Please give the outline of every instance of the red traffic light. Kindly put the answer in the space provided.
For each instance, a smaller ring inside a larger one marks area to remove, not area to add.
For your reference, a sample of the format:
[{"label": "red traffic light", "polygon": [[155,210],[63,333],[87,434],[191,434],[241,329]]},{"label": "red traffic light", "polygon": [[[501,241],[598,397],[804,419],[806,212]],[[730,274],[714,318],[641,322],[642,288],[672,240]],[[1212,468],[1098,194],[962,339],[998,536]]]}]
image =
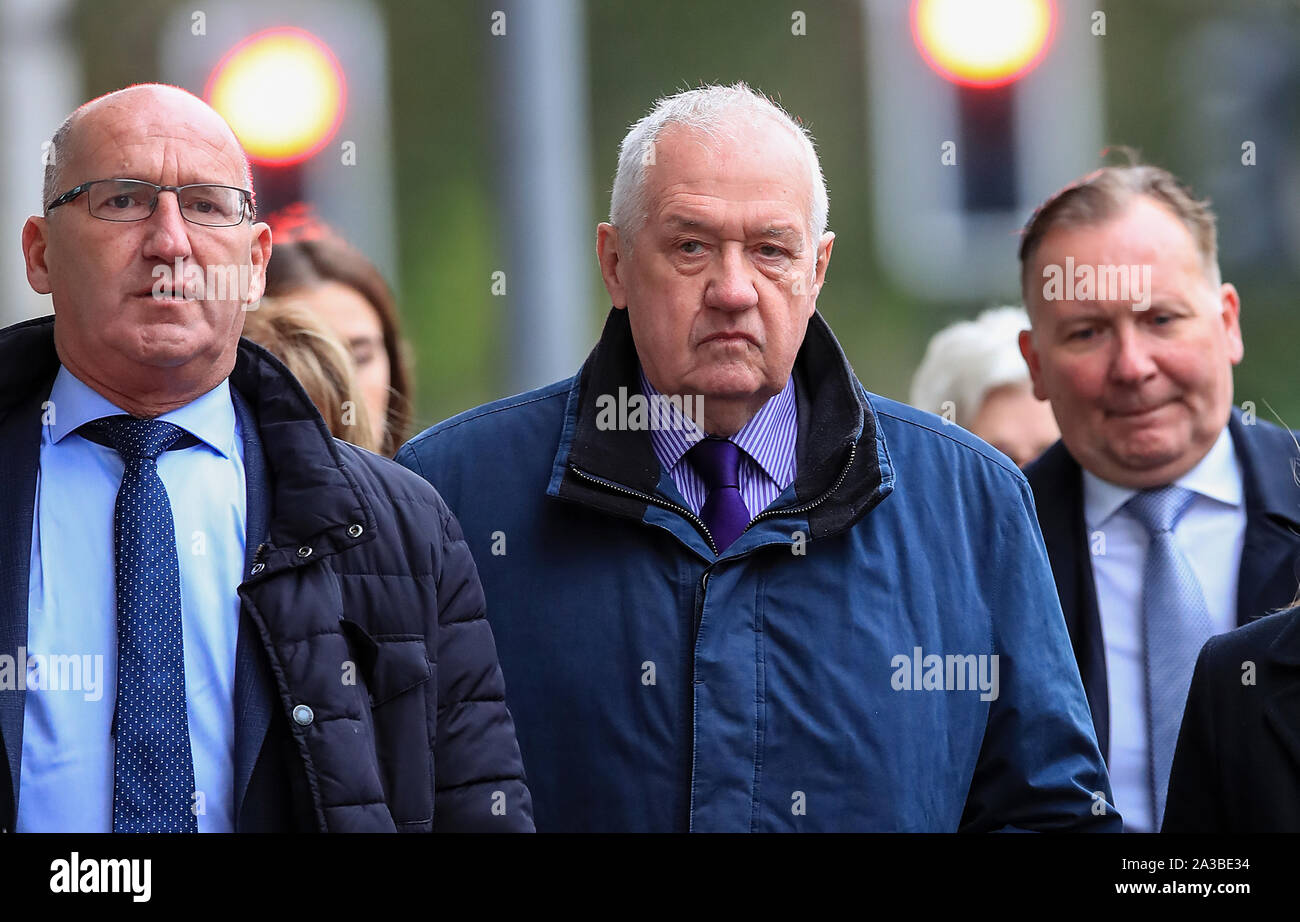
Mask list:
[{"label": "red traffic light", "polygon": [[271,166],[285,166],[305,160],[320,151],[333,137],[342,119],[346,100],[346,86],[342,69],[329,46],[312,34],[297,28],[276,28],[259,32],[239,43],[215,67],[205,89],[205,98],[226,119],[252,161]]},{"label": "red traffic light", "polygon": [[1050,47],[1057,22],[1055,0],[913,0],[911,14],[913,36],[919,50],[932,68],[948,80],[966,86],[989,88],[1008,84],[1022,77],[1036,66]]}]

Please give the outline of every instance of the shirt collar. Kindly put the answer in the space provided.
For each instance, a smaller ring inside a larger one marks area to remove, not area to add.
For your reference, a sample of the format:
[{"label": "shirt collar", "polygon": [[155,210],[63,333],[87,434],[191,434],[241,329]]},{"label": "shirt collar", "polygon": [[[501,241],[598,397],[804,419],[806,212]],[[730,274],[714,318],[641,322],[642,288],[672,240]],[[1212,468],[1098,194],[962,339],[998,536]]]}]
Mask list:
[{"label": "shirt collar", "polygon": [[[157,418],[184,429],[224,457],[232,457],[235,451],[236,419],[228,379],[224,379],[215,388],[185,405]],[[57,443],[87,423],[106,416],[126,414],[123,410],[84,383],[64,367],[60,365],[48,400],[53,411],[48,427],[51,443]]]},{"label": "shirt collar", "polygon": [[743,449],[776,484],[784,486],[792,481],[795,458],[795,439],[776,438],[776,434],[794,432],[797,427],[797,403],[795,398],[793,377],[790,377],[781,391],[763,404],[753,418],[730,439]]},{"label": "shirt collar", "polygon": [[[778,485],[788,484],[793,478],[795,459],[795,440],[772,437],[777,433],[797,429],[797,402],[795,398],[793,377],[789,377],[781,392],[766,401],[755,414],[730,440],[743,450]],[[660,404],[667,409],[672,424],[650,428],[650,434],[655,453],[666,470],[671,471],[704,434],[689,417],[685,417],[676,406],[666,401]],[[643,395],[650,400],[661,396],[639,367],[638,373]]]},{"label": "shirt collar", "polygon": [[[1199,463],[1174,483],[1179,486],[1226,505],[1240,507],[1245,500],[1240,467],[1228,428],[1224,427],[1215,443]],[[1100,478],[1083,470],[1085,518],[1089,532],[1101,526],[1125,505],[1139,490],[1120,486]]]}]

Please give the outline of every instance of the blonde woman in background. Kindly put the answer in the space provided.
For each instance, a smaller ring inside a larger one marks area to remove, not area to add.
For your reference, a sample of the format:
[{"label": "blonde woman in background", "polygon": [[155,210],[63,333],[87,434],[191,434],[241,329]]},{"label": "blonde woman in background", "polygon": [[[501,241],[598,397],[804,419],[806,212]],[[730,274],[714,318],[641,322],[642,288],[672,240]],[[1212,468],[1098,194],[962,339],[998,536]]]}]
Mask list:
[{"label": "blonde woman in background", "polygon": [[1023,469],[1061,436],[1050,405],[1033,397],[1028,369],[1018,347],[1019,332],[1030,328],[1026,312],[1018,306],[990,308],[971,320],[956,322],[933,335],[923,359],[913,378],[910,403],[919,409],[938,414],[968,430],[1008,456]]},{"label": "blonde woman in background", "polygon": [[354,362],[349,351],[314,310],[293,299],[263,298],[255,309],[246,313],[243,337],[261,345],[287,366],[299,382],[334,436],[371,451],[379,451],[379,439],[372,425],[358,384]]},{"label": "blonde woman in background", "polygon": [[412,413],[411,349],[401,334],[397,303],[382,274],[368,258],[315,216],[308,205],[297,203],[269,217],[275,241],[275,260],[268,264],[265,296],[298,300],[322,318],[352,355],[357,382],[381,453],[391,458],[410,436]]}]

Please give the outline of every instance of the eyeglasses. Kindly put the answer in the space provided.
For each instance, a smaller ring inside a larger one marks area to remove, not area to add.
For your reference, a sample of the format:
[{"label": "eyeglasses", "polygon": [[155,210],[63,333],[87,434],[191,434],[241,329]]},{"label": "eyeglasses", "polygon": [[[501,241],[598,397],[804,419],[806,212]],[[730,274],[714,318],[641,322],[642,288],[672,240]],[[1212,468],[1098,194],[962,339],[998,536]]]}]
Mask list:
[{"label": "eyeglasses", "polygon": [[46,212],[72,201],[85,192],[91,217],[114,222],[136,222],[149,218],[156,209],[160,193],[167,190],[176,194],[182,217],[195,225],[218,227],[239,225],[246,217],[251,221],[254,215],[252,192],[241,188],[217,184],[192,184],[180,186],[161,185],[135,179],[105,179],[87,182],[68,190],[47,205]]}]

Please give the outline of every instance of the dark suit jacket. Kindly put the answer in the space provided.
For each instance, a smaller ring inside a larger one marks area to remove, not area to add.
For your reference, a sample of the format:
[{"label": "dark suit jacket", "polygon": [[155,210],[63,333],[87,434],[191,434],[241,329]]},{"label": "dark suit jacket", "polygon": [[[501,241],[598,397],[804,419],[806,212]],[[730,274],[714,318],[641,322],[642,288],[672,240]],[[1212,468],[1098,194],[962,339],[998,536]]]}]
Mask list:
[{"label": "dark suit jacket", "polygon": [[[1236,623],[1243,624],[1290,605],[1300,583],[1295,564],[1300,557],[1300,489],[1295,482],[1292,463],[1300,455],[1289,431],[1261,420],[1246,426],[1238,409],[1233,409],[1228,425],[1242,473],[1247,521],[1239,573]],[[1108,687],[1104,648],[1083,507],[1082,470],[1059,440],[1026,470],[1066,622],[1088,700],[1103,757],[1108,758],[1109,736]]]},{"label": "dark suit jacket", "polygon": [[1204,646],[1196,666],[1172,770],[1162,831],[1191,833],[1300,832],[1300,609],[1254,621],[1251,625],[1213,638]]}]

